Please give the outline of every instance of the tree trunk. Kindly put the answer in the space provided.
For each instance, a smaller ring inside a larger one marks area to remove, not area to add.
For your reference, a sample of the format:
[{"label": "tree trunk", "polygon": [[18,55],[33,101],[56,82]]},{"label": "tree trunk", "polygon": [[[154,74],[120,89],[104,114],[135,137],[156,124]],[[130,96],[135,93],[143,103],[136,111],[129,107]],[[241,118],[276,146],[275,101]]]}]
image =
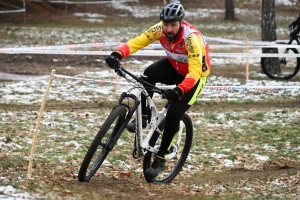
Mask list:
[{"label": "tree trunk", "polygon": [[262,31],[261,33],[262,41],[275,41],[277,40],[276,31],[275,11],[275,0],[262,0],[262,19],[261,21]]},{"label": "tree trunk", "polygon": [[233,0],[226,0],[225,3],[225,20],[235,20],[234,4]]},{"label": "tree trunk", "polygon": [[[262,9],[261,28],[261,35],[262,41],[275,41],[277,40],[276,31],[275,10],[275,0],[262,0]],[[265,58],[269,64],[268,67],[269,69],[273,74],[280,73],[279,59],[278,57],[270,58]],[[273,47],[269,53],[278,53],[278,49]],[[262,48],[263,53],[265,52],[264,48],[263,50]]]}]

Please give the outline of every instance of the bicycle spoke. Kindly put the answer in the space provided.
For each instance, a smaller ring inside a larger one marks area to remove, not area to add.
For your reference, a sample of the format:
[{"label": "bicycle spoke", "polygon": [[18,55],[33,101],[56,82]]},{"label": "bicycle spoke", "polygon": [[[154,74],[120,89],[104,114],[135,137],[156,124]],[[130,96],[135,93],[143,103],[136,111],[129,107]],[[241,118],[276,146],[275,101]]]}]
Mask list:
[{"label": "bicycle spoke", "polygon": [[[185,114],[182,118],[180,124],[180,128],[175,139],[173,144],[170,149],[169,154],[166,155],[166,161],[165,168],[156,178],[148,177],[144,174],[147,181],[148,182],[153,183],[151,182],[158,183],[168,183],[174,179],[180,171],[182,167],[184,164],[189,152],[191,146],[193,133],[192,130],[192,124],[190,118]],[[143,169],[144,171],[150,166],[154,159],[154,155],[150,152],[148,152],[145,156]],[[159,147],[161,135],[157,140],[156,143],[156,147]]]},{"label": "bicycle spoke", "polygon": [[108,154],[112,149],[117,141],[117,133],[124,131],[120,128],[126,129],[122,125],[126,116],[127,110],[124,106],[118,106],[112,111],[104,123],[94,139],[83,161],[80,169],[78,175],[78,181],[85,182],[90,180],[94,174],[95,174],[106,158]]}]

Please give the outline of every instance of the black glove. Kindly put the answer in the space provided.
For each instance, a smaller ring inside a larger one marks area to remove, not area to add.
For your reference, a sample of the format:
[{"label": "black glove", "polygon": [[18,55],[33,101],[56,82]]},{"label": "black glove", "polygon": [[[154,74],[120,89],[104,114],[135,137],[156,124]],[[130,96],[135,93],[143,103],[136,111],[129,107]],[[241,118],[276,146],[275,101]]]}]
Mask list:
[{"label": "black glove", "polygon": [[106,57],[105,60],[108,66],[114,69],[116,69],[120,67],[120,61],[122,58],[122,57],[119,53],[115,52],[112,52],[110,56]]},{"label": "black glove", "polygon": [[183,95],[183,91],[178,87],[177,87],[173,89],[169,89],[165,91],[164,95],[167,99],[168,100],[179,100],[179,98]]},{"label": "black glove", "polygon": [[293,29],[294,27],[291,23],[289,26],[289,29]]}]

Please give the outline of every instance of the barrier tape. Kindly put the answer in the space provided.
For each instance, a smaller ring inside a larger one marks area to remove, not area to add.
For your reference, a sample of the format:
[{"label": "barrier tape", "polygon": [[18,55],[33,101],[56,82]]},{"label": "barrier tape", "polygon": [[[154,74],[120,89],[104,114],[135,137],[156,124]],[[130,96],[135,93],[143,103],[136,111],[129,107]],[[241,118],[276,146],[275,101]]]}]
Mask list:
[{"label": "barrier tape", "polygon": [[35,50],[52,49],[62,49],[79,48],[83,48],[100,47],[115,46],[121,44],[118,42],[98,42],[100,43],[96,43],[78,44],[71,44],[65,45],[47,46],[39,46],[27,47],[9,48],[0,48],[1,53],[2,51],[17,50]]},{"label": "barrier tape", "polygon": [[276,90],[290,90],[288,91],[294,90],[298,91],[300,90],[300,86],[205,86],[205,90],[218,90],[235,91],[249,90],[252,91],[259,91]]},{"label": "barrier tape", "polygon": [[76,81],[80,81],[92,83],[108,84],[119,85],[131,85],[128,83],[123,82],[111,81],[99,80],[91,79],[83,78],[79,78],[68,76],[56,74],[54,75],[52,76],[56,78],[68,79],[66,80]]},{"label": "barrier tape", "polygon": [[[206,86],[205,85],[204,90],[212,91],[216,90],[235,91],[241,91],[246,90],[255,91],[282,90],[286,90],[290,91],[294,90],[298,91],[300,90],[300,86]],[[23,75],[0,72],[0,80],[10,80],[14,81],[18,80],[27,81],[35,81],[47,79],[51,77],[51,75]],[[59,78],[74,81],[79,81],[91,83],[107,84],[116,85],[127,85],[125,86],[132,85],[132,84],[125,82],[111,81],[103,80],[99,80],[83,78],[78,78],[64,75],[54,74],[53,77],[55,78]],[[175,86],[159,86],[157,87],[164,88],[172,88]]]},{"label": "barrier tape", "polygon": [[209,55],[212,57],[300,57],[300,54],[283,54],[273,53],[269,54],[265,53],[210,53]]},{"label": "barrier tape", "polygon": [[49,75],[26,75],[14,74],[10,73],[0,72],[0,80],[4,80],[21,81],[35,81],[47,79],[51,76]]},{"label": "barrier tape", "polygon": [[[211,37],[205,36],[205,39],[208,40],[215,41],[223,43],[227,43],[236,44],[247,46],[247,47],[252,45],[255,46],[265,46],[269,47],[273,46],[277,46],[282,45],[277,43],[278,42],[282,42],[287,43],[286,41],[280,40],[268,42],[269,41],[248,41],[248,46],[246,41],[236,40],[227,39],[221,38]],[[299,45],[295,44],[297,45],[293,45],[292,48],[299,48]]]},{"label": "barrier tape", "polygon": [[[206,86],[205,85],[204,90],[211,90],[209,91],[216,90],[236,91],[248,90],[253,91],[258,91],[277,90],[300,90],[300,86]],[[57,78],[61,78],[74,81],[82,81],[92,83],[112,84],[115,85],[131,85],[133,84],[123,82],[111,81],[100,80],[81,78],[77,78],[69,76],[54,74],[56,75],[52,75]],[[164,88],[172,88],[175,86],[159,86],[157,87]]]},{"label": "barrier tape", "polygon": [[18,9],[20,10],[12,10],[4,11],[0,11],[0,13],[13,13],[20,12],[24,12],[27,10],[23,9]]},{"label": "barrier tape", "polygon": [[[60,50],[28,50],[22,49],[24,50],[12,50],[4,51],[0,50],[0,53],[13,54],[55,54],[74,55],[110,55],[112,51],[90,51]],[[278,54],[274,53],[270,54],[262,53],[210,53],[211,58],[212,57],[300,57],[300,54]],[[166,55],[165,51],[161,50],[139,50],[139,51],[131,55],[136,56],[166,56]]]},{"label": "barrier tape", "polygon": [[[82,48],[100,47],[117,46],[122,45],[125,43],[113,42],[101,42],[97,43],[77,44],[60,45],[52,46],[39,46],[27,47],[7,48],[0,48],[0,53],[4,53],[13,50],[17,51],[22,50],[34,50],[55,49],[61,49]],[[298,45],[279,44],[273,43],[268,44],[264,43],[262,43],[258,45],[247,45],[249,46],[243,45],[209,45],[210,50],[211,49],[230,48],[282,48],[300,48],[300,46]],[[151,44],[144,48],[147,49],[162,49],[162,48],[161,44]]]}]

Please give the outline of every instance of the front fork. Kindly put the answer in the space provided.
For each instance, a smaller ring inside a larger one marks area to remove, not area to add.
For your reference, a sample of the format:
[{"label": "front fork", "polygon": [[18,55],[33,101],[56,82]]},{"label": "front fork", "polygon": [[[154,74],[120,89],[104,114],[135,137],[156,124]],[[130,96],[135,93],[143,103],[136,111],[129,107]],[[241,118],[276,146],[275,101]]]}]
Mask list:
[{"label": "front fork", "polygon": [[[124,121],[115,136],[109,143],[107,146],[107,150],[112,150],[117,141],[123,132],[123,131],[126,127],[129,122],[129,121],[137,108],[139,106],[140,102],[136,97],[135,95],[126,93],[127,92],[123,92],[120,97],[117,103],[113,108],[114,109],[118,106],[122,105],[126,107],[128,110],[127,116],[126,117]],[[134,100],[134,104],[131,108],[130,105],[124,103],[123,101],[125,98],[129,98]]]}]

